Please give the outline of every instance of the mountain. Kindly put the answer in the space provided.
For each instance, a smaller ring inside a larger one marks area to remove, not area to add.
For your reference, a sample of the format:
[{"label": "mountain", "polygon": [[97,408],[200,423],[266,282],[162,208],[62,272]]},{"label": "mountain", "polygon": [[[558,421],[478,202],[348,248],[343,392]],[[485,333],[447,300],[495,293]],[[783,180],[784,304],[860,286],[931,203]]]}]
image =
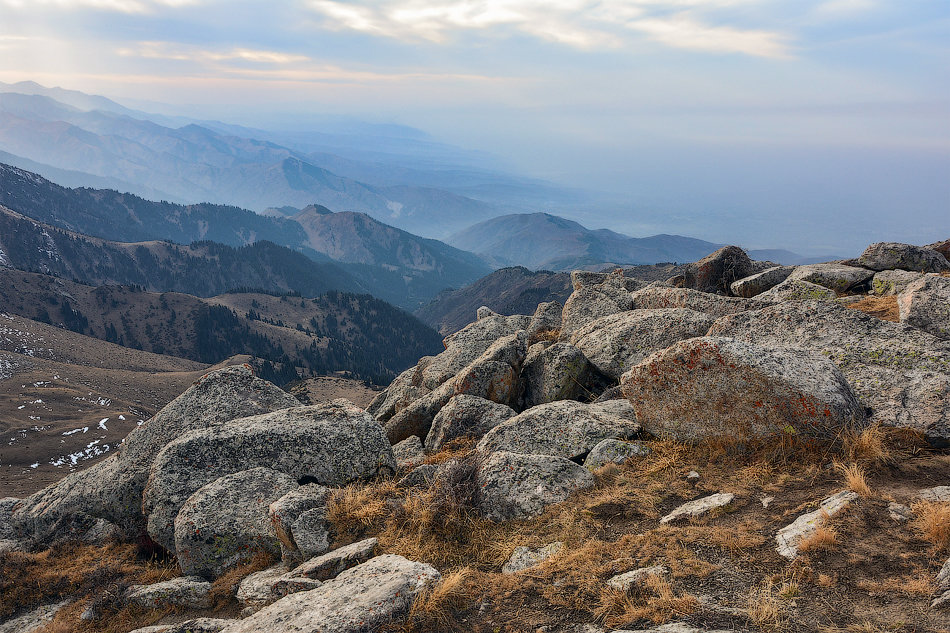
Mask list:
[{"label": "mountain", "polygon": [[[25,170],[0,163],[0,204],[25,217],[78,234],[61,240],[63,249],[78,247],[82,241],[98,244],[93,238],[115,242],[171,241],[181,244],[211,241],[241,249],[237,253],[206,244],[197,249],[137,244],[134,251],[149,250],[172,270],[152,270],[144,253],[140,259],[147,264],[145,270],[126,261],[131,247],[108,246],[118,271],[82,272],[82,264],[71,259],[58,264],[38,261],[44,249],[26,249],[26,245],[8,244],[7,251],[19,250],[18,267],[71,276],[90,283],[134,283],[159,291],[180,290],[202,295],[214,294],[235,287],[258,287],[278,291],[293,290],[312,296],[331,288],[370,293],[407,309],[416,309],[444,289],[462,287],[492,270],[482,259],[431,239],[421,238],[358,213],[333,213],[323,206],[311,205],[301,210],[287,206],[263,216],[237,207],[204,203],[189,205],[153,201],[111,190],[68,189]],[[190,274],[172,260],[190,257],[210,259],[222,265],[208,278]],[[321,265],[315,267],[277,247],[296,249]],[[19,223],[27,233],[34,232],[20,217]],[[273,245],[245,247],[267,241]],[[274,266],[284,271],[275,277]],[[39,243],[35,234],[29,243]],[[17,223],[8,215],[4,221]],[[312,274],[313,282],[303,279]],[[338,263],[330,268],[330,259]]]},{"label": "mountain", "polygon": [[672,262],[695,261],[718,249],[721,245],[679,235],[660,235],[644,238],[634,238],[604,229],[590,230],[576,222],[546,213],[503,215],[475,225],[448,238],[448,244],[482,255],[497,264],[520,265],[535,269],[569,270],[579,268],[612,264],[647,264],[659,262]]},{"label": "mountain", "polygon": [[249,354],[264,361],[262,375],[282,383],[304,376],[347,372],[356,377],[379,382],[389,380],[420,356],[441,350],[441,336],[414,317],[374,297],[331,291],[313,299],[257,293],[227,294],[205,299],[182,293],[152,293],[133,286],[91,286],[55,277],[0,267],[0,302],[4,311],[131,348],[207,363],[216,363],[236,354]]},{"label": "mountain", "polygon": [[557,301],[563,303],[572,291],[569,272],[556,273],[549,271],[532,271],[522,267],[510,267],[497,270],[465,287],[454,291],[445,291],[428,304],[414,311],[416,316],[445,335],[455,332],[474,320],[478,307],[486,306],[501,314],[532,314],[540,302]]}]

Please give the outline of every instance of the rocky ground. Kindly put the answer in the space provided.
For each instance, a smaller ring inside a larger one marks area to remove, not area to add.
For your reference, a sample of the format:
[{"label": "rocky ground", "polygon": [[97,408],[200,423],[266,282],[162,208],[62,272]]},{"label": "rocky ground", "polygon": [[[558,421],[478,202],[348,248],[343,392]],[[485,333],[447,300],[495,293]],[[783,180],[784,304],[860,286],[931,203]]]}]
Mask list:
[{"label": "rocky ground", "polygon": [[650,283],[616,274],[575,272],[566,304],[541,304],[533,316],[502,316],[481,308],[475,322],[445,339],[445,352],[420,360],[363,409],[343,399],[306,406],[239,365],[210,372],[129,435],[118,452],[34,494],[0,502],[0,631],[116,631],[532,631],[583,633],[607,631],[950,631],[950,263],[944,243],[925,247],[875,243],[857,260],[789,268],[752,261],[737,247],[725,247],[666,281]]}]

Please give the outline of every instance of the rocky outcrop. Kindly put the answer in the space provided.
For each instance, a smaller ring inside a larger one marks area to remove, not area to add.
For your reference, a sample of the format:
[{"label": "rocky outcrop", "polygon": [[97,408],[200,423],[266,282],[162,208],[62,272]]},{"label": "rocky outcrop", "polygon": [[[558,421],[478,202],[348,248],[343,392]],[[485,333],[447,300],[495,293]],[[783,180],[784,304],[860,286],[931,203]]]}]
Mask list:
[{"label": "rocky outcrop", "polygon": [[789,301],[835,301],[838,297],[835,291],[823,286],[800,279],[788,279],[761,294],[756,298],[774,303]]},{"label": "rocky outcrop", "polygon": [[144,517],[142,513],[142,496],[153,460],[166,445],[191,431],[214,428],[234,419],[300,405],[294,397],[270,383],[255,377],[248,367],[234,366],[208,373],[144,424],[131,432],[113,456],[89,468],[69,475],[59,482],[23,500],[15,510],[13,520],[18,536],[40,543],[47,543],[58,538],[69,538],[86,531],[96,522],[88,517],[107,519],[119,527],[127,537],[138,537],[144,530]]},{"label": "rocky outcrop", "polygon": [[731,294],[737,297],[748,298],[754,297],[768,290],[786,280],[791,273],[795,270],[795,266],[773,266],[761,272],[756,273],[733,282],[730,286]]},{"label": "rocky outcrop", "polygon": [[150,609],[172,607],[181,607],[198,609],[210,607],[211,603],[210,597],[211,583],[198,576],[185,576],[150,585],[131,585],[127,591],[126,600],[131,603]]},{"label": "rocky outcrop", "polygon": [[307,484],[291,491],[272,503],[268,509],[268,515],[281,546],[281,556],[283,561],[288,564],[309,558],[322,553],[328,549],[330,538],[330,527],[326,521],[327,504],[329,489],[317,484]]},{"label": "rocky outcrop", "polygon": [[715,320],[708,314],[685,308],[668,308],[664,309],[638,309],[600,318],[574,332],[571,337],[571,343],[600,371],[614,380],[619,380],[622,374],[654,352],[667,348],[677,341],[704,335]]},{"label": "rocky outcrop", "polygon": [[910,284],[897,296],[901,322],[929,333],[943,339],[950,339],[950,277],[945,277],[933,275],[925,275]]},{"label": "rocky outcrop", "polygon": [[304,562],[284,575],[289,578],[306,578],[323,581],[333,579],[343,572],[367,561],[373,557],[378,543],[377,538],[370,538],[338,548],[332,551]]},{"label": "rocky outcrop", "polygon": [[788,302],[754,312],[719,319],[710,330],[710,335],[733,337],[766,347],[792,347],[818,352],[835,363],[864,404],[871,408],[870,422],[919,430],[935,446],[950,446],[950,343],[909,326],[880,320],[855,310],[824,302]]},{"label": "rocky outcrop", "polygon": [[398,469],[403,471],[410,470],[416,466],[420,465],[426,458],[421,439],[417,436],[413,435],[400,442],[393,446],[393,452],[397,465]]},{"label": "rocky outcrop", "polygon": [[177,514],[174,524],[174,549],[182,572],[189,575],[216,578],[232,567],[260,553],[280,554],[280,543],[268,514],[269,505],[297,487],[296,480],[285,474],[261,466],[222,477],[202,487],[189,497]]},{"label": "rocky outcrop", "polygon": [[717,318],[722,316],[765,307],[770,303],[760,300],[761,296],[754,299],[748,299],[710,294],[687,288],[674,288],[651,284],[650,286],[631,294],[631,309],[637,310],[652,309],[684,308],[703,313]]},{"label": "rocky outcrop", "polygon": [[607,386],[607,382],[579,349],[567,342],[559,342],[548,346],[536,345],[530,349],[524,363],[521,373],[522,395],[520,404],[522,409],[558,400],[581,400],[601,391]]},{"label": "rocky outcrop", "polygon": [[456,375],[468,365],[477,359],[499,339],[530,327],[531,317],[522,315],[503,316],[492,313],[479,319],[444,339],[445,351],[435,357],[421,370],[422,384],[426,389],[433,390]]},{"label": "rocky outcrop", "polygon": [[736,246],[725,246],[698,261],[687,265],[683,274],[683,287],[710,293],[728,294],[732,283],[749,276],[755,271],[753,263],[744,250]]},{"label": "rocky outcrop", "polygon": [[899,269],[918,272],[930,272],[937,273],[950,270],[950,263],[944,255],[930,247],[921,247],[908,244],[888,242],[871,244],[854,262],[855,265],[876,271]]},{"label": "rocky outcrop", "polygon": [[563,542],[557,541],[538,548],[533,548],[522,546],[516,547],[508,561],[502,566],[502,574],[513,574],[536,566],[560,552],[564,546]]},{"label": "rocky outcrop", "polygon": [[640,430],[633,408],[623,400],[614,400],[590,405],[572,401],[559,401],[533,407],[498,425],[484,436],[477,446],[479,452],[486,455],[499,451],[524,454],[558,456],[570,459],[582,459],[602,440],[611,438],[628,439],[635,437]]},{"label": "rocky outcrop", "polygon": [[651,356],[625,374],[621,381],[624,395],[630,400],[645,431],[655,436],[690,442],[710,438],[723,438],[739,442],[791,436],[803,441],[829,441],[840,437],[843,431],[863,427],[864,412],[844,378],[832,362],[820,355],[793,348],[768,348],[729,338],[703,337],[683,341]]},{"label": "rocky outcrop", "polygon": [[236,420],[216,428],[187,433],[165,447],[155,459],[143,499],[143,507],[148,516],[148,532],[154,540],[168,549],[172,549],[175,518],[186,499],[203,486],[223,476],[260,466],[267,467],[286,474],[298,481],[336,486],[382,473],[393,474],[396,469],[391,447],[378,423],[362,410],[344,400],[337,400],[327,404],[286,409],[273,413]]},{"label": "rocky outcrop", "polygon": [[909,285],[922,277],[921,273],[899,270],[886,270],[875,273],[872,279],[870,292],[875,295],[880,296],[890,296],[899,295]]},{"label": "rocky outcrop", "polygon": [[495,403],[480,397],[466,394],[453,396],[434,418],[429,432],[426,437],[425,448],[431,452],[437,452],[448,442],[454,439],[466,437],[480,438],[494,427],[516,415],[515,410],[506,405]]},{"label": "rocky outcrop", "polygon": [[419,593],[440,580],[440,573],[429,565],[411,561],[396,555],[386,554],[342,573],[338,577],[314,590],[294,594],[281,599],[250,616],[224,629],[224,633],[258,633],[262,631],[306,631],[326,633],[363,633],[377,630],[406,616]]},{"label": "rocky outcrop", "polygon": [[526,330],[529,344],[536,342],[542,336],[549,336],[559,332],[561,324],[563,306],[557,301],[539,303]]},{"label": "rocky outcrop", "polygon": [[594,446],[584,461],[584,467],[592,471],[609,464],[622,464],[630,460],[645,457],[651,453],[651,448],[640,442],[631,442],[613,439],[605,439]]},{"label": "rocky outcrop", "polygon": [[561,340],[567,340],[573,332],[591,321],[601,317],[631,309],[631,291],[645,286],[643,282],[626,278],[619,272],[607,274],[585,273],[581,271],[574,271],[571,278],[574,291],[565,303],[563,310],[560,331]]},{"label": "rocky outcrop", "polygon": [[809,282],[824,287],[837,293],[842,294],[870,280],[873,276],[873,272],[863,268],[833,263],[823,263],[798,266],[787,279]]},{"label": "rocky outcrop", "polygon": [[594,479],[588,470],[566,458],[547,455],[528,455],[499,451],[487,458],[478,472],[477,479],[480,493],[479,508],[483,516],[494,521],[501,521],[527,518],[538,515],[549,505],[564,501],[574,491],[594,486]]}]

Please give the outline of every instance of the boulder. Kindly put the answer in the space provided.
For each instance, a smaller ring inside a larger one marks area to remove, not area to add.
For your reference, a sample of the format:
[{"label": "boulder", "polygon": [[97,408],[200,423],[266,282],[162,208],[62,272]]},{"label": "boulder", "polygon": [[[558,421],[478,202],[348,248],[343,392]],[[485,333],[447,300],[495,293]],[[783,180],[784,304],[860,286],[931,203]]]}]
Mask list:
[{"label": "boulder", "polygon": [[[567,340],[572,333],[587,323],[601,317],[631,309],[630,288],[638,288],[644,285],[643,282],[624,278],[622,274],[616,272],[597,277],[596,283],[588,283],[589,273],[579,275],[580,271],[573,271],[572,276],[572,283],[575,289],[565,303],[562,313],[560,332],[560,340]],[[595,281],[593,277],[589,281]]]},{"label": "boulder", "polygon": [[659,565],[649,567],[636,569],[625,573],[614,576],[607,581],[607,585],[612,588],[626,593],[636,588],[644,586],[650,577],[660,577],[668,580],[672,578],[670,571],[664,566]]},{"label": "boulder", "polygon": [[502,574],[513,574],[536,566],[560,552],[564,545],[560,540],[539,548],[533,548],[522,546],[516,547],[508,561],[502,566]]},{"label": "boulder", "polygon": [[633,409],[626,401],[613,400],[598,404],[584,404],[572,401],[557,401],[533,407],[502,423],[487,433],[477,445],[477,450],[485,455],[500,451],[525,454],[558,456],[570,459],[583,459],[601,440],[614,438],[627,439],[635,437],[641,431]]},{"label": "boulder", "polygon": [[207,608],[211,606],[210,594],[211,584],[203,578],[195,576],[185,576],[149,585],[133,585],[128,588],[125,599],[130,603],[151,609],[171,607],[180,607],[198,609]]},{"label": "boulder", "polygon": [[629,399],[644,430],[656,436],[689,442],[713,438],[726,438],[740,442],[787,436],[807,441],[829,441],[839,439],[843,431],[862,428],[865,413],[839,370],[826,357],[795,348],[768,348],[733,339],[718,337],[701,337],[680,342],[649,357],[624,375],[621,382],[625,396]]},{"label": "boulder", "polygon": [[934,250],[941,254],[950,262],[950,240],[944,240],[944,241],[932,243],[925,246],[922,248]]},{"label": "boulder", "polygon": [[515,410],[506,405],[493,402],[480,397],[466,394],[460,394],[453,396],[435,416],[425,442],[425,449],[433,453],[438,452],[449,441],[457,438],[468,437],[480,438],[494,427],[516,415]]},{"label": "boulder", "polygon": [[522,409],[557,400],[580,400],[588,397],[593,393],[601,391],[607,386],[607,382],[591,364],[582,352],[569,343],[560,342],[546,347],[533,346],[526,357],[520,376],[522,388],[521,407]]},{"label": "boulder", "polygon": [[162,633],[218,633],[227,626],[237,621],[234,619],[212,618],[202,617],[187,620],[183,622],[171,625],[164,629]]},{"label": "boulder", "polygon": [[12,618],[0,622],[0,633],[40,633],[47,630],[47,625],[52,621],[59,611],[70,604],[69,600],[40,606],[27,612]]},{"label": "boulder", "polygon": [[786,280],[791,273],[795,270],[795,266],[775,266],[743,278],[733,282],[730,286],[730,291],[732,295],[744,298],[752,298],[768,290]]},{"label": "boulder", "polygon": [[788,302],[754,312],[722,318],[710,328],[710,335],[735,337],[765,347],[795,347],[821,353],[836,364],[865,405],[872,408],[870,422],[918,430],[935,446],[950,446],[950,343],[907,325],[889,322],[827,302]]},{"label": "boulder", "polygon": [[501,521],[528,518],[540,514],[548,505],[564,501],[574,491],[594,486],[594,479],[590,472],[577,464],[565,458],[547,455],[528,455],[499,451],[487,458],[478,471],[477,478],[480,492],[479,509],[486,518],[495,521]]},{"label": "boulder", "polygon": [[292,631],[320,633],[362,633],[379,630],[406,617],[417,595],[427,587],[439,581],[441,577],[437,570],[429,565],[408,560],[400,556],[386,554],[346,571],[317,589],[293,594],[281,599],[258,612],[224,629],[223,633],[259,633],[263,631]]},{"label": "boulder", "polygon": [[780,555],[790,560],[796,558],[798,554],[798,545],[816,530],[826,518],[832,517],[848,507],[850,503],[859,497],[856,493],[849,491],[842,491],[822,501],[819,508],[812,512],[801,515],[791,524],[779,530],[776,536],[776,549]]},{"label": "boulder", "polygon": [[261,552],[280,554],[280,543],[268,514],[269,505],[297,487],[296,480],[285,474],[261,466],[222,477],[202,487],[189,497],[182,507],[174,523],[174,547],[182,573],[215,579],[229,569]]},{"label": "boulder", "polygon": [[683,520],[687,520],[701,517],[715,510],[730,506],[734,500],[734,495],[730,493],[718,493],[688,502],[679,506],[671,512],[660,519],[660,524],[667,524]]},{"label": "boulder", "polygon": [[876,271],[899,269],[920,272],[929,272],[938,273],[944,271],[950,271],[950,263],[944,255],[930,247],[921,247],[908,244],[888,242],[871,244],[853,263],[856,265]]},{"label": "boulder", "polygon": [[823,286],[799,279],[788,279],[757,296],[758,299],[776,303],[790,301],[834,301],[839,298],[834,291]]},{"label": "boulder", "polygon": [[234,419],[299,405],[299,401],[269,382],[256,378],[247,366],[234,366],[208,373],[144,424],[132,430],[112,456],[88,468],[68,475],[60,481],[24,499],[16,509],[13,520],[18,536],[43,544],[59,538],[70,538],[87,531],[95,523],[86,517],[106,519],[118,526],[126,537],[138,537],[143,533],[142,496],[152,461],[165,446],[190,431],[213,428]]},{"label": "boulder", "polygon": [[305,578],[322,581],[331,580],[346,570],[361,564],[373,558],[378,542],[376,538],[370,538],[341,547],[305,562],[284,575],[288,578]]},{"label": "boulder", "polygon": [[943,339],[950,339],[950,277],[945,277],[933,275],[925,275],[919,279],[909,284],[897,297],[900,316],[900,322],[922,330]]},{"label": "boulder", "polygon": [[753,263],[744,250],[736,246],[725,246],[694,263],[686,265],[683,274],[683,287],[710,293],[728,294],[731,284],[736,281],[747,277],[755,271]]},{"label": "boulder", "polygon": [[559,334],[561,323],[563,307],[560,303],[556,301],[539,303],[526,330],[529,344],[538,341],[540,336],[546,333],[551,334],[555,333]]},{"label": "boulder", "polygon": [[435,358],[431,356],[426,356],[419,360],[415,366],[404,371],[384,390],[378,394],[367,407],[366,411],[380,422],[385,422],[394,415],[431,391],[422,384],[423,379],[422,372]]},{"label": "boulder", "polygon": [[192,431],[183,435],[163,449],[155,459],[144,496],[143,507],[148,516],[148,533],[155,541],[168,549],[172,548],[175,517],[185,500],[201,487],[223,476],[260,466],[280,471],[301,482],[338,486],[357,480],[395,472],[395,463],[390,445],[378,423],[361,409],[344,400],[336,400],[330,403],[286,409],[272,413],[235,420],[213,429]]},{"label": "boulder", "polygon": [[600,318],[577,330],[571,336],[571,342],[600,372],[617,381],[623,373],[654,352],[668,347],[677,341],[705,335],[715,318],[705,313],[685,308],[667,308],[663,309],[639,309]]},{"label": "boulder", "polygon": [[401,488],[427,488],[431,485],[435,478],[439,468],[439,464],[424,464],[414,469],[397,481],[397,486]]},{"label": "boulder", "polygon": [[950,486],[937,486],[935,487],[923,489],[918,492],[918,500],[929,502],[940,502],[945,503],[950,502]]},{"label": "boulder", "polygon": [[393,453],[399,470],[407,471],[423,463],[426,457],[423,447],[422,442],[418,436],[413,435],[393,446]]},{"label": "boulder", "polygon": [[760,300],[761,296],[754,299],[721,296],[702,292],[687,288],[675,288],[656,285],[651,285],[631,295],[631,310],[684,308],[703,313],[717,318],[726,315],[762,308],[771,304]]},{"label": "boulder", "polygon": [[427,437],[434,418],[456,393],[454,380],[449,380],[437,388],[411,403],[405,408],[384,422],[385,433],[389,442],[395,444],[411,436]]},{"label": "boulder", "polygon": [[292,490],[269,505],[268,514],[276,535],[280,542],[282,560],[289,565],[325,552],[329,548],[330,534],[330,527],[326,519],[327,503],[329,491],[326,487],[316,484],[308,484]]},{"label": "boulder", "polygon": [[796,267],[787,279],[812,283],[842,294],[870,280],[874,273],[864,268],[834,263],[821,263],[800,266]]},{"label": "boulder", "polygon": [[875,273],[872,279],[870,293],[879,296],[893,296],[898,295],[905,290],[908,285],[920,279],[923,275],[919,273],[901,270],[886,270]]},{"label": "boulder", "polygon": [[584,467],[592,471],[602,467],[607,464],[623,464],[629,460],[647,456],[652,452],[650,448],[641,442],[630,442],[613,439],[605,439],[593,447],[583,463]]},{"label": "boulder", "polygon": [[250,574],[241,581],[236,592],[236,599],[244,607],[256,611],[271,603],[276,599],[272,592],[272,587],[276,581],[287,573],[287,568],[281,564]]}]

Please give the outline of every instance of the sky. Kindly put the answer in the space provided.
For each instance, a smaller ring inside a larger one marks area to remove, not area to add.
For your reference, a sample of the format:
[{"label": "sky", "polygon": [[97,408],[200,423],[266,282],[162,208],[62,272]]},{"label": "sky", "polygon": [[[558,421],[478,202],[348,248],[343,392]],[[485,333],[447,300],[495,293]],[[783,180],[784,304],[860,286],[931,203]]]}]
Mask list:
[{"label": "sky", "polygon": [[277,2],[237,0],[0,0],[0,82],[28,80],[126,100],[163,102],[186,114],[252,125],[296,127],[310,115],[339,114],[415,126],[446,142],[492,153],[514,169],[563,184],[615,192],[615,205],[588,209],[589,223],[637,234],[690,224],[679,232],[721,241],[733,234],[763,246],[784,238],[815,251],[835,247],[844,231],[855,244],[902,232],[908,242],[950,237],[950,2],[939,0],[292,0]]}]

